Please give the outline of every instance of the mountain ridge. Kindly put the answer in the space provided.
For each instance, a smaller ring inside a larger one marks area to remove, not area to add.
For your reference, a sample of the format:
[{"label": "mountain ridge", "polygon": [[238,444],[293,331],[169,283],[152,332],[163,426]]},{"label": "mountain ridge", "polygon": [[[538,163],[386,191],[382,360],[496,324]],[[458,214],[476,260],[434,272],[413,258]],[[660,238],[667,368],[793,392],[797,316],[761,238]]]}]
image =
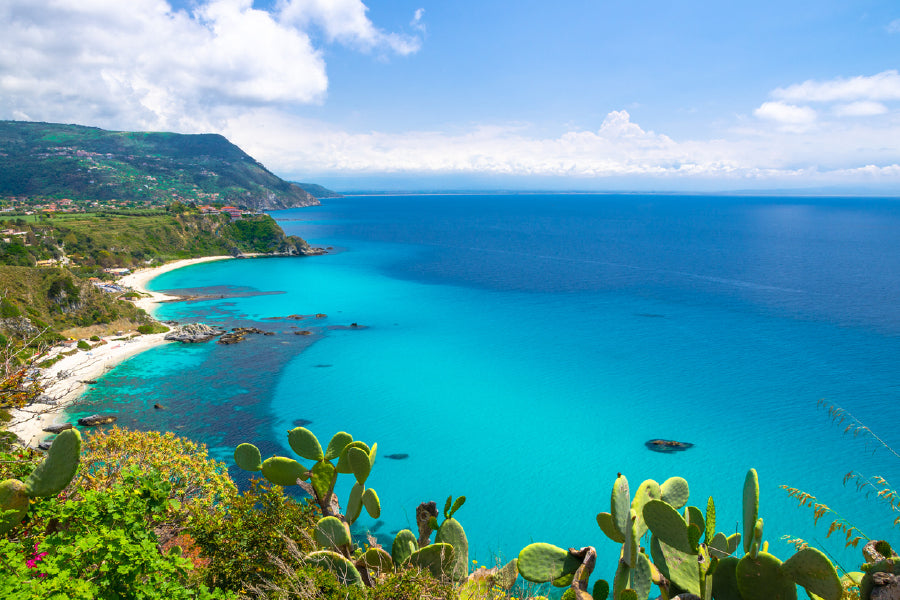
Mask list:
[{"label": "mountain ridge", "polygon": [[84,203],[114,203],[131,207],[160,207],[174,200],[194,204],[222,203],[255,210],[274,210],[320,204],[318,200],[298,186],[276,176],[260,163],[220,134],[181,134],[166,132],[111,131],[82,125],[16,121],[0,121],[0,198],[8,204],[67,198]]}]

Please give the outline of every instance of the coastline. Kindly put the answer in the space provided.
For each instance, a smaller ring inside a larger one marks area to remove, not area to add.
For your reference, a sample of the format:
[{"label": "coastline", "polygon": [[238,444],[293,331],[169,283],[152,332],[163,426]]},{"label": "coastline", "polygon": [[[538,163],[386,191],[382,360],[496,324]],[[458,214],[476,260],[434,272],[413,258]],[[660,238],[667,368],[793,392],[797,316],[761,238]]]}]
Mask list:
[{"label": "coastline", "polygon": [[[106,336],[94,344],[90,350],[78,350],[72,355],[63,357],[51,366],[38,370],[37,376],[45,389],[37,401],[21,409],[9,410],[12,418],[6,425],[6,429],[16,435],[24,445],[36,447],[51,434],[42,430],[47,427],[64,422],[65,409],[76,402],[88,388],[88,384],[127,359],[146,350],[170,342],[164,339],[165,333],[139,335],[130,338],[134,331],[122,335]],[[118,284],[132,289],[143,296],[133,303],[148,313],[152,318],[159,303],[177,301],[178,297],[150,291],[146,289],[150,281],[159,275],[191,265],[233,258],[229,256],[213,256],[199,258],[178,260],[156,267],[140,269],[119,279]],[[70,347],[61,344],[53,347],[41,361],[50,359],[70,350]]]}]

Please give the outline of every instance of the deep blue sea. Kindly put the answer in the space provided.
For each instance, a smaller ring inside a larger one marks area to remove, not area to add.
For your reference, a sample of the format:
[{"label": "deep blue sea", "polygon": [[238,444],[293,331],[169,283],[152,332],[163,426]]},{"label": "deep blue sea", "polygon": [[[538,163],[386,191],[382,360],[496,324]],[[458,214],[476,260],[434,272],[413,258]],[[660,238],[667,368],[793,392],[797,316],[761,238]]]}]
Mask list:
[{"label": "deep blue sea", "polygon": [[[306,422],[324,444],[340,429],[379,447],[379,457],[369,481],[382,499],[381,520],[360,519],[361,526],[387,538],[413,523],[418,503],[463,495],[469,499],[457,516],[467,530],[473,557],[482,563],[514,556],[531,541],[599,548],[598,572],[612,578],[619,550],[596,526],[596,513],[609,510],[610,486],[621,471],[635,488],[643,479],[681,475],[691,483],[691,503],[702,507],[714,495],[720,529],[730,534],[739,527],[743,479],[750,466],[759,470],[766,538],[783,559],[790,554],[781,535],[800,536],[829,551],[848,568],[856,567],[861,553],[825,536],[829,518],[814,527],[811,510],[799,508],[779,486],[783,483],[812,493],[872,537],[899,540],[890,509],[841,481],[851,469],[900,484],[900,460],[867,438],[844,435],[817,403],[821,398],[849,411],[897,449],[900,442],[900,201],[889,199],[550,194],[360,196],[324,200],[322,206],[272,213],[286,231],[333,250],[322,257],[234,260],[192,266],[157,277],[150,287],[209,296],[202,300],[162,305],[159,318],[258,327],[277,334],[251,337],[241,345],[168,345],[140,354],[107,374],[89,393],[77,413],[117,412],[121,424],[146,429],[168,429],[208,444],[216,457],[228,461],[236,444],[251,440],[264,451],[292,456],[285,435],[295,422]],[[657,437],[694,443],[683,453],[650,452],[644,442]]]}]

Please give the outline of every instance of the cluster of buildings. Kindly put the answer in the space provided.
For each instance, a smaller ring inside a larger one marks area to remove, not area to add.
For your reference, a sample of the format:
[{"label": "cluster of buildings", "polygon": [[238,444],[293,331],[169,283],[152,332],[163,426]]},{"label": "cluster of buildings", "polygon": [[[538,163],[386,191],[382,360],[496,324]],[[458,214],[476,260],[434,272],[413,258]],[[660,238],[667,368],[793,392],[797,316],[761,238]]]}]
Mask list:
[{"label": "cluster of buildings", "polygon": [[220,208],[208,205],[198,207],[201,214],[209,214],[224,213],[229,215],[232,220],[239,220],[246,214],[259,214],[254,212],[243,210],[233,206],[225,206]]}]

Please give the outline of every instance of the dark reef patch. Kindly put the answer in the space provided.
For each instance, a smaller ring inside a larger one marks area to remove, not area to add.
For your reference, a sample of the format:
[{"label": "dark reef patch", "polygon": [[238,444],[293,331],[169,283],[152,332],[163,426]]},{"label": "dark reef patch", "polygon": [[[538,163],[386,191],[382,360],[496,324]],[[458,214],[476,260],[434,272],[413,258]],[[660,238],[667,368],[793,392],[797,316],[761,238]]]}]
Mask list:
[{"label": "dark reef patch", "polygon": [[672,453],[686,450],[694,446],[694,444],[685,442],[681,442],[673,440],[657,439],[652,439],[645,442],[645,446],[652,451],[663,453]]},{"label": "dark reef patch", "polygon": [[300,419],[296,419],[291,423],[295,426],[301,427],[305,427],[308,425],[312,424],[312,421],[307,419],[299,418]]},{"label": "dark reef patch", "polygon": [[408,458],[410,454],[404,453],[397,453],[395,454],[390,454],[385,456],[385,458],[396,460],[403,460]]}]

